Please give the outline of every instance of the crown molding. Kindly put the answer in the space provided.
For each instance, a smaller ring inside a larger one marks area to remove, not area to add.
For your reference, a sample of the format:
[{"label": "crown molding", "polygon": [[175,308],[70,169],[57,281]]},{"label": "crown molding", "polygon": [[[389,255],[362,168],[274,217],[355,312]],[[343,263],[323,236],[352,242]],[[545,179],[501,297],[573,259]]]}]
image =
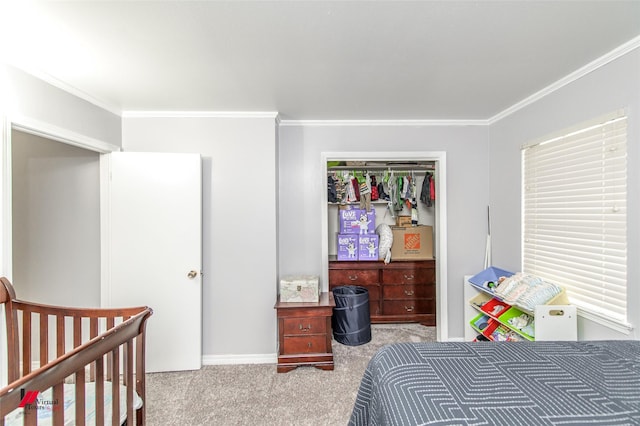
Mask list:
[{"label": "crown molding", "polygon": [[640,47],[640,36],[638,36],[584,66],[528,97],[488,119],[487,123],[491,125],[526,107],[560,89],[578,80],[588,74],[602,67]]},{"label": "crown molding", "polygon": [[281,126],[324,126],[328,127],[337,126],[349,126],[353,127],[364,126],[406,126],[411,127],[434,126],[484,126],[488,124],[488,120],[397,120],[297,120],[283,119],[279,121]]},{"label": "crown molding", "polygon": [[268,118],[276,120],[278,116],[278,112],[268,111],[264,112],[260,111],[123,111],[121,115],[124,118]]}]

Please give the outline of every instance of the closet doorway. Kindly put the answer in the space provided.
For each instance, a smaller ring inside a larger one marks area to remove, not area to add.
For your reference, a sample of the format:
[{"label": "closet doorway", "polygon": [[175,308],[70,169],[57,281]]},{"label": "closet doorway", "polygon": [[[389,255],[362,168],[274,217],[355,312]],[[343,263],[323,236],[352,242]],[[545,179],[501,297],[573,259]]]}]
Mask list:
[{"label": "closet doorway", "polygon": [[43,303],[80,306],[100,306],[100,153],[11,128],[11,156],[12,278],[20,298]]},{"label": "closet doorway", "polygon": [[[434,254],[437,274],[436,281],[436,307],[437,341],[448,341],[447,271],[447,256],[446,243],[447,239],[446,206],[446,152],[322,152],[321,157],[321,169],[324,185],[327,189],[327,162],[348,162],[395,163],[409,163],[416,162],[434,164],[433,173],[437,198],[433,210]],[[321,231],[323,236],[321,249],[323,265],[322,270],[322,283],[328,283],[329,254],[332,240],[329,236],[329,207],[327,190],[322,191]]]}]

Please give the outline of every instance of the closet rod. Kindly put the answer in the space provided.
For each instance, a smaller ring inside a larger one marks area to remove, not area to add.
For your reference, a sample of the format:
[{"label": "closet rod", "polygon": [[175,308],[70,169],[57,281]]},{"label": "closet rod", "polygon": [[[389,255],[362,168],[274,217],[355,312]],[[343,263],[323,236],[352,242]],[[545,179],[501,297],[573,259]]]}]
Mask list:
[{"label": "closet rod", "polygon": [[386,170],[401,171],[409,171],[413,170],[418,171],[418,170],[423,171],[435,170],[435,165],[423,165],[399,164],[397,165],[368,165],[336,166],[332,166],[327,168],[328,171],[341,170],[357,170],[361,171],[370,170],[378,170],[382,171]]}]

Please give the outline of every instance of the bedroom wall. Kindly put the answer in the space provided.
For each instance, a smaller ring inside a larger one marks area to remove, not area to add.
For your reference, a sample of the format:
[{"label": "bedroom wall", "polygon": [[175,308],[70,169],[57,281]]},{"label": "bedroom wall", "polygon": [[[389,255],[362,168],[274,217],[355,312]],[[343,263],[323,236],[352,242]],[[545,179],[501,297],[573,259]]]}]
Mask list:
[{"label": "bedroom wall", "polygon": [[322,262],[321,251],[324,240],[320,230],[321,212],[319,205],[322,191],[326,191],[321,173],[321,152],[445,151],[447,164],[448,260],[448,313],[449,339],[463,339],[464,327],[461,313],[465,302],[463,298],[463,276],[481,271],[483,265],[486,233],[486,208],[488,201],[488,155],[487,126],[452,125],[360,125],[284,125],[280,127],[278,146],[279,152],[279,225],[280,275],[304,273],[321,275]]},{"label": "bedroom wall", "polygon": [[640,298],[640,264],[635,260],[640,258],[640,223],[637,219],[640,215],[640,166],[640,49],[636,49],[607,64],[491,125],[489,131],[489,195],[491,204],[492,220],[493,264],[514,271],[521,269],[520,223],[521,213],[520,167],[521,163],[520,145],[530,141],[622,108],[628,110],[628,281],[629,321],[637,327],[629,336],[584,319],[579,321],[579,339],[598,339],[639,338],[640,312],[638,302]]},{"label": "bedroom wall", "polygon": [[276,340],[276,326],[275,313],[277,265],[276,215],[277,189],[276,127],[275,114],[266,114],[260,117],[239,116],[234,118],[202,117],[123,117],[123,149],[129,151],[198,153],[202,155],[203,181],[203,353],[205,363],[245,362],[275,362]]},{"label": "bedroom wall", "polygon": [[43,303],[73,306],[100,306],[100,239],[99,154],[75,147],[21,132],[12,131],[13,217],[13,280],[21,299]]}]

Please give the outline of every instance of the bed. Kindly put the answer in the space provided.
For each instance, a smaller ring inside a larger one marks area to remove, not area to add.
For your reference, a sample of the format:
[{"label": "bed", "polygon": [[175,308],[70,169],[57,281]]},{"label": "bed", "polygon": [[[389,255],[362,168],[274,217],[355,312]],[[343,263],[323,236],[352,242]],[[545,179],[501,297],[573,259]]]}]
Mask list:
[{"label": "bed", "polygon": [[399,343],[384,347],[372,358],[362,378],[349,424],[354,425],[511,425],[640,425],[640,341],[584,341],[580,342],[497,342]]},{"label": "bed", "polygon": [[116,308],[112,309],[60,307],[17,300],[13,285],[5,278],[0,278],[0,305],[4,310],[5,335],[6,345],[2,345],[1,360],[7,359],[6,384],[0,391],[0,426],[27,425],[145,425],[145,325],[153,310],[147,307]]}]

